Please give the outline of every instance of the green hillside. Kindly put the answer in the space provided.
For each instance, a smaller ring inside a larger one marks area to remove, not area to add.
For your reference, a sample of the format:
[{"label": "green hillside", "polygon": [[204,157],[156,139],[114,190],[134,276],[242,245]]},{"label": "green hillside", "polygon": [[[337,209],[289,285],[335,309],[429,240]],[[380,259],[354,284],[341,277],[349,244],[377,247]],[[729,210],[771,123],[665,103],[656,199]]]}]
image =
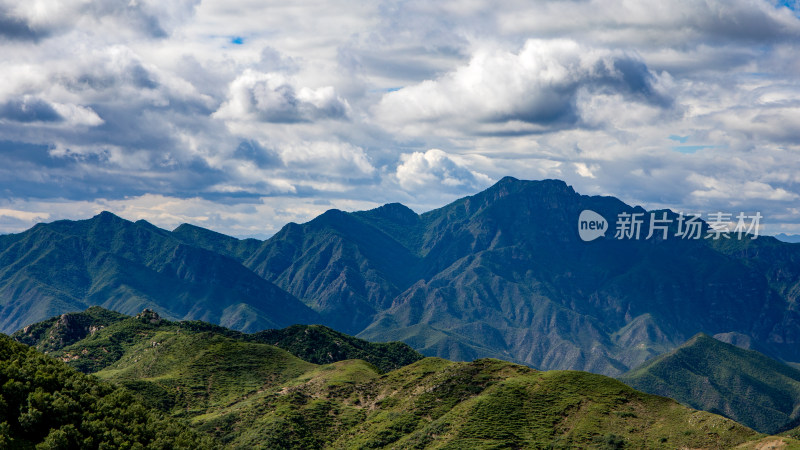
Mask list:
[{"label": "green hillside", "polygon": [[0,335],[0,448],[13,448],[62,449],[75,448],[94,449],[113,448],[192,449],[217,447],[208,437],[202,437],[182,424],[142,405],[130,392],[77,372],[65,364],[11,340],[8,336]]},{"label": "green hillside", "polygon": [[752,350],[746,350],[717,340],[701,333],[677,349],[659,357],[624,375],[620,380],[641,391],[671,397],[691,407],[724,415],[763,433],[777,433],[797,424],[800,413],[800,371]]},{"label": "green hillside", "polygon": [[[193,425],[231,448],[535,448],[539,447],[654,448],[728,448],[762,437],[751,430],[722,417],[685,408],[672,400],[640,393],[612,379],[583,372],[538,372],[526,367],[495,360],[480,360],[470,363],[455,363],[430,357],[384,375],[363,361],[353,360],[318,366],[292,359],[289,355],[238,346],[224,340],[164,336],[157,347],[137,347],[118,363],[98,373],[104,379],[113,380],[154,397],[180,391],[178,402],[167,407],[173,414],[190,418]],[[171,357],[189,351],[199,356],[182,360]],[[231,395],[233,386],[242,386],[238,400]],[[258,366],[258,360],[267,361],[264,366]]]},{"label": "green hillside", "polygon": [[200,332],[188,333],[178,327],[171,330],[157,330],[145,340],[129,347],[118,361],[95,373],[99,378],[113,381],[141,394],[144,402],[179,416],[194,416],[237,401],[267,387],[278,386],[312,369],[314,365],[298,358],[279,348],[269,345],[242,341],[211,332]]},{"label": "green hillside", "polygon": [[189,321],[175,322],[165,320],[151,310],[146,310],[135,317],[128,316],[94,306],[82,312],[69,313],[30,325],[12,335],[14,339],[57,357],[83,372],[92,373],[102,369],[117,361],[133,346],[145,343],[152,343],[157,333],[164,332],[217,335],[248,343],[266,343],[283,349],[302,360],[318,364],[325,364],[350,359],[362,359],[384,372],[398,368],[424,358],[406,344],[398,342],[373,343],[344,334],[320,325],[295,325],[282,329],[265,330],[257,333],[248,334],[200,321]]}]

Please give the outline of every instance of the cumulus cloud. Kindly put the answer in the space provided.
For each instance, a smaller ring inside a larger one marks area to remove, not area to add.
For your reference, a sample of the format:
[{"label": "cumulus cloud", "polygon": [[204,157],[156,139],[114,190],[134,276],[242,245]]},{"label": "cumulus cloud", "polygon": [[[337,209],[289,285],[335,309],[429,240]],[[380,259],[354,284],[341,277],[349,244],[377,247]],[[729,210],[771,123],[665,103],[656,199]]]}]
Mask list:
[{"label": "cumulus cloud", "polygon": [[0,105],[0,120],[23,123],[64,123],[69,126],[76,126],[80,125],[95,126],[102,124],[103,120],[90,108],[69,104],[50,103],[42,99],[26,95],[15,99],[9,100]]},{"label": "cumulus cloud", "polygon": [[280,151],[281,158],[287,166],[310,168],[315,168],[321,172],[328,170],[334,173],[348,174],[353,178],[359,178],[372,175],[375,171],[363,149],[347,143],[329,142],[304,142],[283,147]]},{"label": "cumulus cloud", "polygon": [[0,39],[26,41],[37,41],[46,34],[36,30],[23,18],[15,16],[6,5],[0,4]]},{"label": "cumulus cloud", "polygon": [[[479,51],[469,63],[441,77],[385,94],[375,111],[385,124],[407,124],[412,130],[417,125],[428,123],[453,127],[461,131],[469,126],[478,134],[537,133],[549,130],[577,126],[581,121],[578,99],[580,93],[599,94],[609,92],[623,95],[630,102],[641,102],[665,106],[671,101],[659,89],[656,76],[635,56],[609,50],[586,47],[570,40],[529,40],[518,53],[492,49]],[[423,133],[429,131],[428,127],[415,128]]]},{"label": "cumulus cloud", "polygon": [[160,38],[168,36],[173,27],[190,15],[200,0],[181,0],[169,2],[160,2],[148,0],[140,0],[127,2],[111,0],[97,0],[88,2],[81,0],[39,0],[20,2],[4,0],[0,5],[0,35],[11,39],[34,40],[68,33],[75,25],[90,30],[95,30],[105,28],[118,33],[122,30],[129,30],[150,37]]},{"label": "cumulus cloud", "polygon": [[450,191],[466,192],[487,187],[492,182],[485,174],[470,170],[460,163],[454,157],[439,149],[431,149],[424,152],[417,152],[401,155],[401,163],[397,167],[395,175],[400,186],[407,191],[420,191],[428,189],[444,189]]},{"label": "cumulus cloud", "polygon": [[332,86],[327,86],[316,88],[303,87],[297,88],[290,79],[278,73],[261,73],[248,69],[230,84],[228,100],[214,113],[214,117],[225,120],[242,121],[259,121],[275,123],[287,123],[310,122],[323,119],[332,119],[339,120],[347,118],[349,107],[347,101],[338,96]]},{"label": "cumulus cloud", "polygon": [[622,1],[582,0],[569,0],[523,4],[517,8],[501,9],[498,14],[498,21],[505,32],[542,34],[559,36],[567,34],[585,37],[589,40],[606,44],[645,47],[649,46],[684,47],[702,43],[727,44],[732,41],[761,42],[767,43],[800,37],[800,30],[795,13],[788,8],[776,7],[774,2],[754,0],[710,0],[706,1],[682,0],[656,4]]}]

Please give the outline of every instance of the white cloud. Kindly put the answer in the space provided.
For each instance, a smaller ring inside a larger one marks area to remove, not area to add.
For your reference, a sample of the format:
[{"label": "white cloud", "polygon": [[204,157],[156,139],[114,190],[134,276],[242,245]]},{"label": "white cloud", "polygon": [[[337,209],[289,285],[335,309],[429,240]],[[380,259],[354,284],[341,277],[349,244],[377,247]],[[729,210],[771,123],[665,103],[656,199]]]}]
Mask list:
[{"label": "white cloud", "polygon": [[346,143],[319,141],[321,142],[304,142],[283,146],[279,151],[281,158],[288,167],[315,168],[324,174],[327,170],[332,174],[340,174],[346,177],[359,178],[372,175],[376,170],[369,161],[368,157],[362,148]]},{"label": "white cloud", "polygon": [[346,119],[349,108],[347,101],[338,96],[332,86],[325,86],[317,88],[297,87],[293,81],[279,73],[261,73],[248,69],[230,84],[228,99],[213,116],[218,119],[237,121],[259,121],[277,123],[286,123],[309,122],[322,119]]},{"label": "white cloud", "polygon": [[395,175],[401,187],[408,191],[422,191],[428,189],[442,189],[450,191],[454,190],[466,192],[486,187],[492,182],[486,175],[470,170],[458,162],[456,158],[439,149],[431,149],[423,153],[419,152],[401,155],[401,161],[396,170]]},{"label": "white cloud", "polygon": [[567,1],[519,2],[516,8],[500,8],[498,14],[498,22],[502,30],[508,33],[533,34],[555,36],[569,34],[607,45],[649,47],[672,47],[707,41],[766,41],[800,37],[800,26],[794,13],[786,8],[776,8],[773,2],[754,0],[677,0],[659,3],[645,2],[592,0],[588,1],[569,0]]},{"label": "white cloud", "polygon": [[50,216],[50,214],[45,212],[34,212],[14,210],[15,209],[0,208],[0,217],[13,218],[22,221],[29,222],[33,222],[47,220]]},{"label": "white cloud", "polygon": [[64,118],[67,123],[74,126],[76,125],[95,126],[101,125],[105,122],[99,117],[95,111],[90,108],[77,105],[65,104],[53,104],[52,106],[59,115]]},{"label": "white cloud", "polygon": [[554,129],[577,126],[582,120],[577,104],[578,95],[590,96],[610,92],[626,96],[626,102],[639,102],[661,105],[667,101],[658,89],[656,78],[637,57],[625,53],[588,47],[571,40],[528,40],[518,54],[495,48],[479,50],[467,64],[441,77],[385,94],[376,109],[377,116],[390,128],[396,123],[403,129],[422,134],[442,126],[449,127],[459,133],[475,128],[479,134],[536,133]]},{"label": "white cloud", "polygon": [[766,183],[758,181],[747,181],[743,183],[738,183],[731,180],[727,180],[696,174],[692,174],[688,176],[688,181],[700,186],[700,188],[693,191],[689,194],[702,200],[715,199],[730,200],[732,204],[737,204],[742,201],[755,200],[793,201],[799,199],[800,195],[789,192],[782,188],[776,188]]}]

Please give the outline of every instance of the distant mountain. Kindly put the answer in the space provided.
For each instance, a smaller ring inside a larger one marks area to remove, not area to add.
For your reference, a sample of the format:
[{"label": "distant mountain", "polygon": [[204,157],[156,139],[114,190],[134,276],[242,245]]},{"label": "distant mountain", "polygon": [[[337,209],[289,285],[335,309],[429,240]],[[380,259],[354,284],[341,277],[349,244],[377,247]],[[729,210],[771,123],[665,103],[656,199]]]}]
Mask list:
[{"label": "distant mountain", "polygon": [[[49,353],[77,367],[95,367],[95,377],[125,387],[150,410],[155,409],[181,419],[188,419],[195,431],[228,448],[643,448],[757,448],[766,442],[762,435],[721,416],[691,410],[669,399],[641,393],[602,375],[566,371],[540,372],[518,365],[489,358],[462,364],[429,357],[383,374],[364,360],[349,359],[323,365],[309,363],[279,348],[259,341],[272,337],[297,344],[318,343],[321,349],[340,344],[346,349],[359,340],[319,327],[291,327],[277,334],[261,333],[252,336],[203,322],[168,322],[151,311],[118,320],[97,308],[68,316],[67,323],[95,321],[84,338]],[[37,330],[38,343],[61,342],[64,316],[29,327],[29,333]],[[800,443],[789,438],[769,437],[767,442],[784,445]],[[34,338],[23,332],[14,335],[18,339]],[[308,340],[297,335],[312,335]]]},{"label": "distant mountain", "polygon": [[319,316],[293,296],[252,272],[233,259],[187,243],[170,233],[143,221],[132,223],[107,212],[83,221],[63,221],[38,225],[21,234],[0,236],[0,330],[7,333],[52,316],[97,305],[125,313],[133,313],[149,308],[173,319],[201,319],[248,331],[287,326],[296,323],[315,323],[320,321]]},{"label": "distant mountain", "polygon": [[704,334],[699,334],[678,348],[647,363],[622,376],[620,380],[638,390],[675,399],[694,408],[723,415],[763,433],[774,434],[796,426],[800,421],[800,371],[752,350],[746,350],[724,343]]},{"label": "distant mountain", "polygon": [[151,448],[155,449],[188,448],[198,449],[219,447],[206,437],[202,437],[179,421],[164,418],[160,412],[146,408],[128,391],[77,372],[66,365],[12,340],[7,336],[0,334],[0,448],[9,449],[41,448],[46,449]]},{"label": "distant mountain", "polygon": [[781,233],[773,236],[775,238],[783,242],[792,243],[800,243],[800,235],[794,234],[789,234]]}]

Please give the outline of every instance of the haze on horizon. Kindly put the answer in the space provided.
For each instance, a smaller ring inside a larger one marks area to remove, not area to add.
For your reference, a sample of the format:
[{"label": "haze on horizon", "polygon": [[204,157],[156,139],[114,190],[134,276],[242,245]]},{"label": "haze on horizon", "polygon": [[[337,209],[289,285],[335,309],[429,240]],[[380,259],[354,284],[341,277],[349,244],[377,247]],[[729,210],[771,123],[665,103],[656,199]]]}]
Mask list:
[{"label": "haze on horizon", "polygon": [[800,233],[800,47],[800,22],[795,1],[738,0],[678,1],[666,3],[614,1],[508,1],[499,6],[489,1],[330,1],[260,2],[245,0],[173,1],[0,0],[0,233],[18,232],[40,221],[87,218],[105,209],[131,220],[144,219],[168,229],[186,221],[234,236],[268,237],[288,221],[303,222],[328,209],[367,209],[389,202],[401,202],[421,212],[483,189],[507,175],[522,179],[561,178],[583,194],[613,195],[632,205],[695,212],[762,212],[765,233]]}]

